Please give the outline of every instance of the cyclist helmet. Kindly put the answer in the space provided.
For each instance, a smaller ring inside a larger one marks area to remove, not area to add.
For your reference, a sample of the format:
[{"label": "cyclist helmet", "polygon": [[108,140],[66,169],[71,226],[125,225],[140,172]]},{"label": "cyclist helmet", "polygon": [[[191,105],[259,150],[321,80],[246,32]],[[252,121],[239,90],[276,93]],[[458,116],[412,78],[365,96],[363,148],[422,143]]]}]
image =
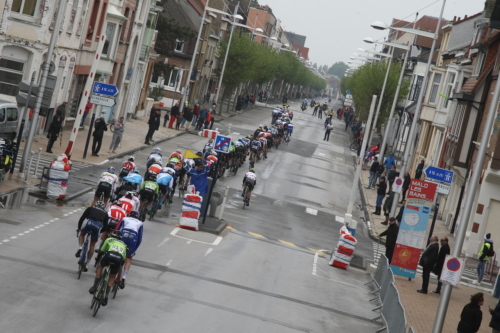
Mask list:
[{"label": "cyclist helmet", "polygon": [[218,157],[213,156],[209,156],[206,158],[214,163],[216,163],[218,159],[216,158]]},{"label": "cyclist helmet", "polygon": [[105,205],[103,201],[98,201],[96,202],[94,207],[102,209],[104,209]]},{"label": "cyclist helmet", "polygon": [[159,147],[155,149],[154,152],[156,154],[161,154],[161,150]]},{"label": "cyclist helmet", "polygon": [[112,237],[116,239],[121,240],[122,236],[122,231],[118,230],[113,230],[110,235]]},{"label": "cyclist helmet", "polygon": [[243,142],[243,138],[238,138],[238,141]]},{"label": "cyclist helmet", "polygon": [[200,157],[204,156],[203,155],[203,152],[199,150],[199,151],[196,152],[196,155]]},{"label": "cyclist helmet", "polygon": [[139,216],[139,212],[137,211],[131,211],[128,215],[129,217],[138,218]]},{"label": "cyclist helmet", "polygon": [[177,149],[176,152],[180,154],[182,153],[182,150],[181,149]]},{"label": "cyclist helmet", "polygon": [[111,166],[109,167],[108,167],[107,171],[110,173],[114,174],[115,172],[115,168]]},{"label": "cyclist helmet", "polygon": [[135,170],[131,173],[138,174],[140,175],[140,171],[139,170]]},{"label": "cyclist helmet", "polygon": [[128,191],[125,196],[126,198],[131,199],[133,198],[134,194],[134,192],[132,191]]},{"label": "cyclist helmet", "polygon": [[134,156],[130,156],[128,160],[131,161],[135,161],[135,160]]},{"label": "cyclist helmet", "polygon": [[156,182],[157,178],[156,174],[152,173],[151,173],[147,176],[147,180],[150,181]]},{"label": "cyclist helmet", "polygon": [[175,174],[175,172],[171,169],[169,169],[165,172],[172,176],[176,175]]},{"label": "cyclist helmet", "polygon": [[170,168],[174,169],[175,165],[174,163],[169,163],[168,162],[167,167]]},{"label": "cyclist helmet", "polygon": [[116,200],[114,204],[120,206],[122,206],[122,201],[121,200],[117,200],[117,202]]},{"label": "cyclist helmet", "polygon": [[209,138],[208,143],[212,143],[215,141],[212,139],[210,139]]},{"label": "cyclist helmet", "polygon": [[253,168],[252,168],[248,171],[255,173],[255,169]]}]

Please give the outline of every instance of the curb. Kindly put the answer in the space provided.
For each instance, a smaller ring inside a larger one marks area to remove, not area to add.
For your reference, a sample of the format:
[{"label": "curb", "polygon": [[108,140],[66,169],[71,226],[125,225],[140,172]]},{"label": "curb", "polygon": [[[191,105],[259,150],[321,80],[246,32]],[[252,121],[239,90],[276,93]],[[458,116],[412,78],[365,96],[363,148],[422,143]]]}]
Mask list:
[{"label": "curb", "polygon": [[83,189],[71,195],[61,199],[55,199],[62,201],[67,202],[80,196],[84,194],[93,190],[95,188],[91,186],[88,187]]},{"label": "curb", "polygon": [[213,229],[205,227],[205,225],[201,224],[199,224],[199,231],[201,231],[217,235],[219,235],[225,230],[228,225],[227,221],[221,220],[221,222],[217,228],[215,229]]}]

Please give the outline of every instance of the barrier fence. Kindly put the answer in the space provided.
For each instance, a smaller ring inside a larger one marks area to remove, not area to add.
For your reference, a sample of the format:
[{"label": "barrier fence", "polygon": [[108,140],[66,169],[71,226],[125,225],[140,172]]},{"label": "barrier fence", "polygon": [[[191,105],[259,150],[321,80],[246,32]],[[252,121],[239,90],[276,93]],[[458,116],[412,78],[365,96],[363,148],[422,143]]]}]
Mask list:
[{"label": "barrier fence", "polygon": [[[405,311],[400,299],[399,293],[394,283],[394,275],[391,269],[386,256],[382,254],[378,263],[377,269],[372,280],[365,284],[375,283],[375,289],[372,294],[378,293],[378,296],[370,300],[370,302],[379,301],[380,305],[373,309],[373,311],[381,310],[380,315],[371,320],[374,321],[382,318],[385,323],[384,327],[375,332],[380,332],[384,331],[397,333],[406,332],[407,328],[407,321]],[[414,333],[412,326],[408,331]]]}]

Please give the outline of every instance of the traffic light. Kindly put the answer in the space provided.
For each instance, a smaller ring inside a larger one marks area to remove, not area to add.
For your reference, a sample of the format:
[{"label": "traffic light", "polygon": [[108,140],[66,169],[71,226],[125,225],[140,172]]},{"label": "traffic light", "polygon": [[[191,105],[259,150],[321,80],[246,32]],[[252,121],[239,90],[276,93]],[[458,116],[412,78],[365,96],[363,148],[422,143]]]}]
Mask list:
[{"label": "traffic light", "polygon": [[[52,75],[48,75],[44,92],[42,100],[41,108],[50,108],[52,97],[57,81],[57,77]],[[30,81],[23,80],[18,84],[19,91],[18,96],[17,94],[16,99],[18,106],[22,106],[26,105],[28,98],[28,93],[30,85]],[[31,94],[29,98],[28,108],[34,108],[35,106],[36,99],[39,89],[39,85],[34,83],[31,89]]]}]

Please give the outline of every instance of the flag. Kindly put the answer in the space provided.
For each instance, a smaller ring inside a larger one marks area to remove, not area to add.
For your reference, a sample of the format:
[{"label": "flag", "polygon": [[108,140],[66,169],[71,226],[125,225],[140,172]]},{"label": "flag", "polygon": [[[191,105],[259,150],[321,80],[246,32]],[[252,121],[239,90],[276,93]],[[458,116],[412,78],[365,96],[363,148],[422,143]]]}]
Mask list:
[{"label": "flag", "polygon": [[184,156],[184,158],[194,159],[197,158],[201,158],[197,155],[192,151],[188,149],[186,149]]},{"label": "flag", "polygon": [[442,93],[439,93],[439,97],[440,96],[446,99],[448,99],[450,98]]}]

